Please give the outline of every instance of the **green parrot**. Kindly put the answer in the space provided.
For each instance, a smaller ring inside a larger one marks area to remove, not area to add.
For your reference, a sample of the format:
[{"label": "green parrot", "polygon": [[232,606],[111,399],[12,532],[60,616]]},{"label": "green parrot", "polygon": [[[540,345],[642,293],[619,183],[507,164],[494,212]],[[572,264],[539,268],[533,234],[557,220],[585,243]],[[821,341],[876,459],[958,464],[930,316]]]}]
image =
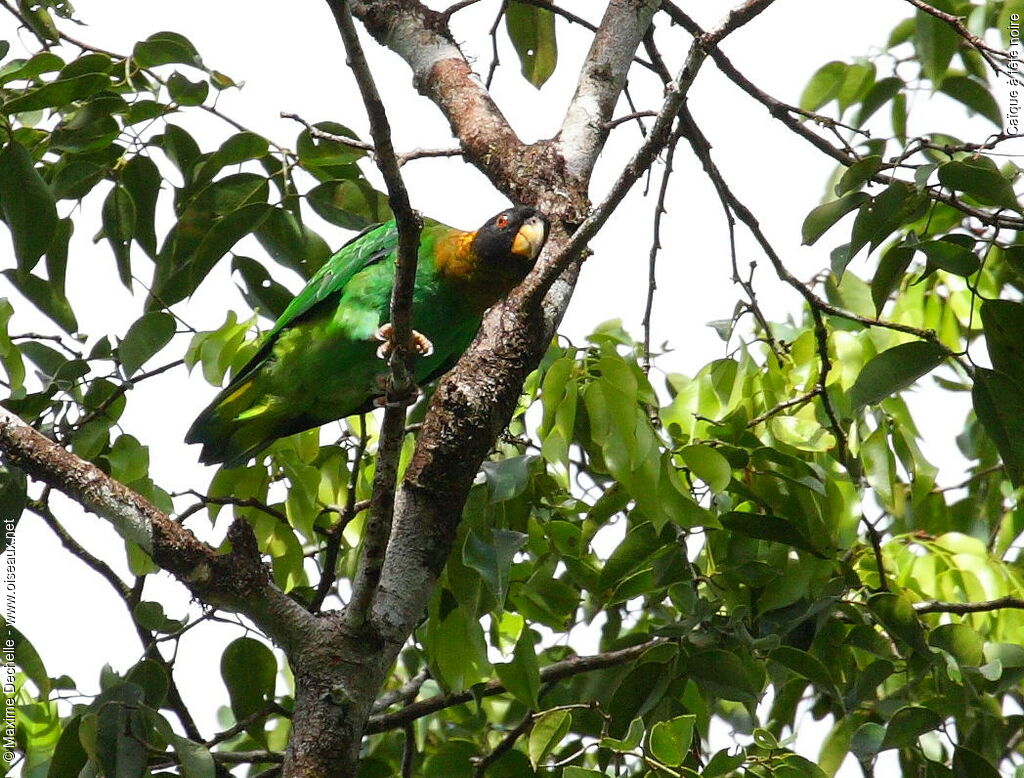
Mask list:
[{"label": "green parrot", "polygon": [[[286,308],[251,359],[191,425],[185,442],[203,444],[200,461],[238,467],[277,439],[357,413],[370,411],[382,393],[379,378],[387,369],[381,358],[390,349],[390,298],[394,280],[398,233],[394,220],[363,231],[331,257]],[[421,385],[449,370],[473,340],[486,310],[512,290],[532,267],[547,237],[548,225],[544,217],[528,206],[515,206],[496,215],[474,232],[461,231],[429,219],[423,220],[413,301],[414,380]]]}]

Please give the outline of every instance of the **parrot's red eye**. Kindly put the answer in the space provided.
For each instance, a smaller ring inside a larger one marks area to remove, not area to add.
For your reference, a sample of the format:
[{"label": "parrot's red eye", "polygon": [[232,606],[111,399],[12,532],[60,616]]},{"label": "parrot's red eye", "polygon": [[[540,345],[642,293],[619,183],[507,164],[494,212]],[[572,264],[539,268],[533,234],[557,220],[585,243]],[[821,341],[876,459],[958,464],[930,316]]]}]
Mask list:
[{"label": "parrot's red eye", "polygon": [[496,222],[496,226],[500,229],[506,228],[509,224],[509,218],[506,214],[502,214],[497,217]]}]

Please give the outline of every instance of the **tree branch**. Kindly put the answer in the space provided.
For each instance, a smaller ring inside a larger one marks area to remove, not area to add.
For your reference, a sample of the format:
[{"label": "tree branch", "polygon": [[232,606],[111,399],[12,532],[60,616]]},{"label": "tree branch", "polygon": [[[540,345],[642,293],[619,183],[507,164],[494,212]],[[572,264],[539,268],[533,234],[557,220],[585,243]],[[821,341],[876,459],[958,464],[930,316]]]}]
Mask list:
[{"label": "tree branch", "polygon": [[[366,729],[367,735],[399,728],[414,720],[447,708],[481,698],[505,693],[508,689],[499,682],[494,680],[470,690],[439,695],[413,703],[399,711],[370,719]],[[546,666],[539,671],[542,684],[557,681],[584,673],[616,666],[635,660],[654,647],[671,641],[664,638],[657,638],[627,648],[586,656],[577,656]]]},{"label": "tree branch", "polygon": [[926,3],[921,0],[905,0],[921,11],[934,17],[947,24],[962,38],[975,48],[995,72],[1000,73],[1005,72],[995,60],[993,56],[1001,58],[1004,62],[1010,59],[1009,53],[989,45],[981,38],[970,31],[966,26],[962,18],[950,13],[945,12]]},{"label": "tree branch", "polygon": [[353,582],[353,594],[344,614],[348,625],[359,626],[364,622],[379,581],[387,545],[391,532],[398,461],[405,432],[406,408],[414,398],[416,390],[410,371],[412,327],[412,303],[422,222],[411,206],[391,140],[391,132],[385,108],[364,55],[347,1],[341,0],[330,4],[347,52],[347,63],[353,72],[367,112],[377,165],[384,178],[398,230],[398,242],[395,277],[390,306],[390,373],[384,392],[385,413],[379,438],[373,490],[358,571]]},{"label": "tree branch", "polygon": [[939,601],[934,600],[917,602],[913,603],[913,608],[919,614],[938,613],[966,614],[992,611],[1002,609],[1024,609],[1024,599],[1011,596],[1004,597],[988,601],[984,601],[960,603]]},{"label": "tree branch", "polygon": [[567,173],[586,184],[608,132],[608,123],[612,118],[615,106],[625,84],[630,63],[652,20],[657,4],[651,0],[610,0],[581,70],[576,90],[567,110],[558,138],[559,151],[566,161]]},{"label": "tree branch", "polygon": [[9,463],[64,493],[88,510],[107,520],[122,537],[135,543],[161,567],[174,575],[204,602],[240,612],[250,618],[268,635],[288,651],[297,637],[314,623],[314,618],[273,584],[259,556],[251,530],[245,522],[235,521],[228,533],[233,551],[221,555],[136,493],[109,477],[99,469],[46,438],[8,410],[0,405],[0,452]]}]

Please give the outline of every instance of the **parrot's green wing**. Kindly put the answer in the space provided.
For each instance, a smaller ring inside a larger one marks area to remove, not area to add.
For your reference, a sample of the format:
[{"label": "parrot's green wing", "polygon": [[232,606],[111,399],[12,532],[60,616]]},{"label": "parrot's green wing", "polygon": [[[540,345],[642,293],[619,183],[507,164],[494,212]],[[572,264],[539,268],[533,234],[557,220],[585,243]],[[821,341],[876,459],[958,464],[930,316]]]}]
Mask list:
[{"label": "parrot's green wing", "polygon": [[[395,223],[390,222],[366,229],[347,243],[324,264],[288,306],[265,337],[259,349],[195,421],[186,435],[186,443],[204,443],[204,460],[214,459],[235,462],[249,455],[251,450],[265,445],[260,425],[255,418],[241,429],[237,425],[244,404],[251,402],[258,383],[255,379],[272,355],[276,345],[283,334],[324,313],[324,307],[333,309],[346,286],[362,271],[389,258],[397,248],[398,235]],[[265,435],[270,438],[280,436],[282,429],[268,427]]]}]

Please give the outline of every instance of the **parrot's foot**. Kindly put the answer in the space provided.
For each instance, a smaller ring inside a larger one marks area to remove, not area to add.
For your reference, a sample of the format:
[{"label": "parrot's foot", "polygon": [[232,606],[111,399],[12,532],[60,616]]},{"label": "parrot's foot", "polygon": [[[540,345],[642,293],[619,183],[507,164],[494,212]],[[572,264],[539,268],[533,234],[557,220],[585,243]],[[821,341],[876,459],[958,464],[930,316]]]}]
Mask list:
[{"label": "parrot's foot", "polygon": [[[418,386],[413,386],[409,395],[394,402],[388,403],[385,395],[378,396],[373,399],[373,406],[376,408],[389,407],[406,407],[416,402],[422,393]],[[385,374],[377,376],[377,381],[378,385],[382,391],[386,390],[388,380],[389,376]]]},{"label": "parrot's foot", "polygon": [[[382,343],[376,351],[378,358],[387,359],[393,350],[393,325],[389,322],[382,325],[375,333],[375,338]],[[433,353],[434,349],[433,345],[427,337],[415,330],[411,330],[409,346],[419,357],[428,357]]]}]

